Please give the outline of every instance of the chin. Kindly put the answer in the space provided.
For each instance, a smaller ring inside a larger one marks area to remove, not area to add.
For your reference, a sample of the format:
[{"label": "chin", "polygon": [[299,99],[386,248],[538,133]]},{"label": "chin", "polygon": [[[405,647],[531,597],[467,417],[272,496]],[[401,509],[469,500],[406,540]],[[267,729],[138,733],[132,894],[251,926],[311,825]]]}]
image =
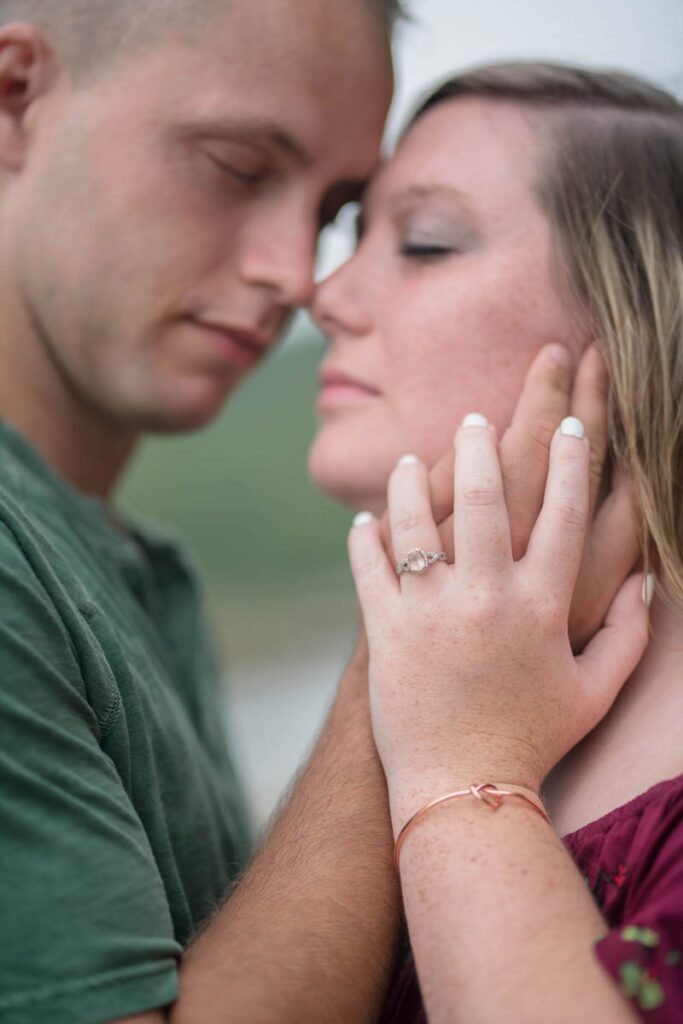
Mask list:
[{"label": "chin", "polygon": [[368,460],[351,457],[348,450],[340,449],[328,444],[320,435],[314,442],[310,450],[308,463],[309,473],[314,485],[328,497],[346,506],[353,511],[370,511],[379,515],[386,506],[386,481],[389,473],[372,467]]},{"label": "chin", "polygon": [[223,385],[219,388],[214,385],[201,387],[197,386],[168,394],[158,396],[158,400],[153,406],[148,401],[133,413],[137,421],[136,428],[141,431],[160,434],[187,433],[203,429],[211,424],[221,412],[230,394],[232,389]]}]

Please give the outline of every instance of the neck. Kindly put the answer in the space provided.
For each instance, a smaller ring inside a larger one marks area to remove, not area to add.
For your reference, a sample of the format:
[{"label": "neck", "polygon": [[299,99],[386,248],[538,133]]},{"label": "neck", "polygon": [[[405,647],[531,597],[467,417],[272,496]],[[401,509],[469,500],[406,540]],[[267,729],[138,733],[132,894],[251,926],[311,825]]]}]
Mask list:
[{"label": "neck", "polygon": [[3,368],[0,384],[0,416],[26,439],[59,475],[80,491],[103,498],[109,497],[136,443],[136,435],[105,417],[93,407],[86,404],[71,386],[37,330],[31,327],[26,316],[21,315],[14,304],[1,294],[0,306],[3,310],[3,328],[0,334],[0,364]]},{"label": "neck", "polygon": [[0,386],[0,416],[29,442],[53,470],[79,491],[105,499],[109,497],[134,448],[135,438],[116,431],[94,414],[74,407],[74,403],[56,401],[54,396],[40,404],[26,402],[27,392],[21,392],[21,401],[16,400],[17,392],[13,394],[4,378]]},{"label": "neck", "polygon": [[[642,660],[621,691],[607,716],[581,746],[590,749],[611,737],[616,738],[618,747],[627,735],[632,736],[630,750],[634,752],[633,743],[647,752],[645,758],[655,758],[673,744],[678,748],[679,731],[683,717],[680,695],[683,678],[683,607],[656,597],[651,610],[651,639]],[[683,772],[683,762],[679,770]]]},{"label": "neck", "polygon": [[683,606],[664,599],[654,598],[651,615],[651,639],[642,661],[629,681],[625,690],[627,695],[643,694],[643,700],[655,699],[654,693],[680,692],[683,679]]},{"label": "neck", "polygon": [[660,782],[683,774],[683,755],[680,748],[680,737],[683,726],[683,707],[680,696],[683,674],[683,607],[655,598],[651,615],[651,640],[642,660],[619,694],[611,709],[599,725],[561,761],[547,779],[544,788],[555,825],[561,835],[571,832],[630,800]]}]

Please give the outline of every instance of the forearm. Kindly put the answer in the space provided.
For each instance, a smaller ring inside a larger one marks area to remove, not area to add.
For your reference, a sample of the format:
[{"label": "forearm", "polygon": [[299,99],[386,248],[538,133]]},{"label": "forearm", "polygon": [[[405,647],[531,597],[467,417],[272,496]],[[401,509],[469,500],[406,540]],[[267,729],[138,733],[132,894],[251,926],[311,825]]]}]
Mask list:
[{"label": "forearm", "polygon": [[171,1015],[172,1024],[245,1021],[255,1024],[372,1022],[377,1018],[394,961],[400,918],[398,890],[391,866],[391,837],[385,781],[372,738],[368,706],[365,657],[357,655],[347,670],[338,697],[315,750],[292,795],[240,886],[185,956],[181,968],[181,996]]},{"label": "forearm", "polygon": [[[496,812],[473,798],[464,797],[431,811],[407,837],[400,858],[402,885],[410,933],[430,1024],[461,1022],[468,1024],[545,1024],[549,1019],[560,1024],[584,1024],[588,1019],[610,1024],[626,1024],[637,1019],[597,960],[591,947],[608,930],[583,880],[556,833],[532,808],[515,798],[508,798]],[[391,798],[397,820],[416,809],[403,792]],[[439,793],[469,785],[452,787],[443,780]]]}]

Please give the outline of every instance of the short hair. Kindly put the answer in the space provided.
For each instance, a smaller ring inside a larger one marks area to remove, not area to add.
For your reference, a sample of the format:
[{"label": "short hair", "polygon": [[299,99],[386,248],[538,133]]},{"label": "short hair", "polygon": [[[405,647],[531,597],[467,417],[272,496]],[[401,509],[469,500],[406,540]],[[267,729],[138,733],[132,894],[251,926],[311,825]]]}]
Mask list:
[{"label": "short hair", "polygon": [[[241,0],[0,0],[0,26],[15,21],[28,22],[35,25],[56,43],[62,58],[73,73],[82,78],[97,71],[119,56],[138,49],[160,38],[160,25],[164,34],[181,34],[201,29],[207,9],[221,3],[227,10]],[[380,21],[390,35],[398,19],[405,15],[404,0],[363,0]]]},{"label": "short hair", "polygon": [[482,66],[449,79],[420,106],[416,120],[441,103],[471,96],[517,104],[530,113],[542,148],[534,189],[554,231],[562,278],[573,306],[596,340],[607,361],[610,378],[610,436],[615,458],[625,464],[632,475],[643,524],[643,548],[647,561],[654,553],[658,561],[658,576],[673,598],[683,603],[683,104],[673,95],[634,75],[553,63],[517,62]]}]

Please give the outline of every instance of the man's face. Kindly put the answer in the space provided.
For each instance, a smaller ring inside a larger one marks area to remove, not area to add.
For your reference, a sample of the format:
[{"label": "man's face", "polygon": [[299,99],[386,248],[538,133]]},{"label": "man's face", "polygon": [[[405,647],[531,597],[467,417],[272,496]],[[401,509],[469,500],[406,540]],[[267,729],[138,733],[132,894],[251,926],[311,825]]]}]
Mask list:
[{"label": "man's face", "polygon": [[78,401],[129,430],[174,430],[196,427],[209,421],[241,378],[273,343],[293,307],[309,299],[318,229],[370,173],[377,160],[382,128],[392,91],[387,41],[364,0],[262,0],[257,4],[240,0],[210,19],[201,40],[160,42],[80,89],[62,78],[29,112],[31,139],[21,168],[7,180],[2,196],[2,301],[30,330],[31,344],[43,350],[44,392],[49,399],[50,380],[63,382]]}]

